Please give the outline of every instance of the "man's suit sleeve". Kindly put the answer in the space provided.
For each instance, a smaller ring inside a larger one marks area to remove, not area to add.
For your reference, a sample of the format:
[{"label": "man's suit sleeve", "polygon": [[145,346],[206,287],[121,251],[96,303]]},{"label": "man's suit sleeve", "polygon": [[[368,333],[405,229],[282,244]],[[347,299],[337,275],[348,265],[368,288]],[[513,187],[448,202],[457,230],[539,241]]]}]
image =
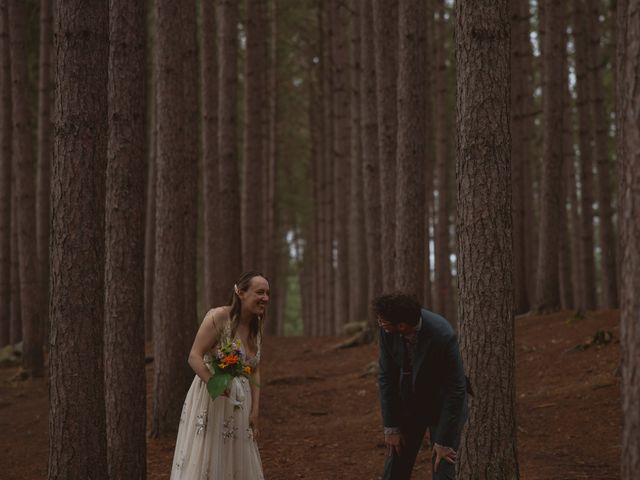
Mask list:
[{"label": "man's suit sleeve", "polygon": [[399,414],[400,410],[399,379],[400,372],[398,367],[392,359],[388,342],[390,336],[380,331],[379,344],[379,389],[381,408],[383,419],[384,428],[398,428],[400,424]]},{"label": "man's suit sleeve", "polygon": [[436,431],[437,433],[436,437],[431,439],[433,442],[443,446],[449,446],[453,444],[457,436],[461,417],[464,413],[464,406],[466,391],[466,380],[464,372],[456,334],[446,343],[444,355],[445,383],[444,402],[438,426]]}]

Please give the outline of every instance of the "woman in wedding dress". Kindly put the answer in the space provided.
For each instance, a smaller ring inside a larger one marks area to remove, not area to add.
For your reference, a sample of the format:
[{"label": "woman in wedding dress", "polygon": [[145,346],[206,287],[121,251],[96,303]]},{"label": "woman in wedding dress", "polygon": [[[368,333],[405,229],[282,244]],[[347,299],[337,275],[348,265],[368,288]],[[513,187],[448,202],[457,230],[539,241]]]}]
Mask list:
[{"label": "woman in wedding dress", "polygon": [[[198,331],[189,356],[189,363],[196,375],[187,394],[181,415],[170,480],[264,480],[259,452],[257,448],[260,374],[259,369],[262,323],[269,298],[269,281],[258,272],[247,272],[236,282],[230,305],[212,309],[206,315]],[[252,369],[252,381],[244,377],[235,377],[223,395],[212,400],[207,390],[207,383],[214,373],[209,364],[219,347],[238,339],[246,362]]]}]

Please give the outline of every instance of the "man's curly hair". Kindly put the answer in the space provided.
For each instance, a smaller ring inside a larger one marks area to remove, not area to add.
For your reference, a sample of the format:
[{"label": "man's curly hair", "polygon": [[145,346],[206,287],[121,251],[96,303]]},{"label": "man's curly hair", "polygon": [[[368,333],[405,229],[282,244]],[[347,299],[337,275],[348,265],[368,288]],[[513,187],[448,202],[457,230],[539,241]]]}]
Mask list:
[{"label": "man's curly hair", "polygon": [[403,322],[410,325],[416,325],[420,316],[421,310],[421,305],[418,301],[415,295],[411,295],[400,292],[393,292],[391,293],[383,294],[375,298],[372,303],[374,313],[379,316],[384,320],[391,323],[396,324]]}]

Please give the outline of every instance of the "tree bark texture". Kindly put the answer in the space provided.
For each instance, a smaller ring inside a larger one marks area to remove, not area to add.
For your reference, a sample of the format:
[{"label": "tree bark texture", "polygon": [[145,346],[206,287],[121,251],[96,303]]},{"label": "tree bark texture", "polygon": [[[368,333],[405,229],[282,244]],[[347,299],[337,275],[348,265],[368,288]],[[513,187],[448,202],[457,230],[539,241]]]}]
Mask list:
[{"label": "tree bark texture", "polygon": [[543,111],[544,132],[543,141],[543,157],[540,184],[540,220],[536,288],[536,310],[541,312],[557,310],[560,306],[558,270],[559,232],[557,228],[558,220],[558,212],[561,207],[562,193],[562,135],[558,135],[558,127],[562,125],[562,70],[561,66],[563,47],[562,43],[564,18],[562,4],[551,0],[544,0],[545,33],[543,42],[544,68]]},{"label": "tree bark texture", "polygon": [[603,71],[605,67],[601,50],[600,6],[597,0],[587,0],[587,30],[589,38],[589,54],[590,73],[589,77],[590,95],[593,120],[592,125],[594,129],[592,136],[595,142],[595,159],[597,175],[596,179],[599,220],[599,241],[601,260],[600,266],[601,278],[601,297],[600,307],[615,308],[619,307],[618,296],[617,245],[617,241],[613,221],[612,193],[614,190],[611,175],[615,171],[610,156],[609,137],[610,121],[604,96]]},{"label": "tree bark texture", "polygon": [[185,233],[184,205],[185,201],[186,153],[184,147],[186,122],[175,122],[185,117],[183,64],[184,50],[182,43],[175,41],[182,36],[183,12],[184,4],[167,0],[156,0],[156,50],[157,128],[156,247],[154,285],[154,394],[152,424],[152,435],[176,431],[182,404],[192,374],[185,359],[191,346],[194,320],[185,318],[185,287],[184,283]]},{"label": "tree bark texture", "polygon": [[221,246],[222,239],[219,230],[221,218],[218,143],[218,53],[216,47],[216,15],[214,2],[205,1],[200,4],[201,10],[202,34],[201,61],[202,117],[203,197],[204,265],[204,290],[203,301],[206,309],[223,304],[228,300],[226,296],[228,288],[221,283],[222,273],[219,269],[224,256]]},{"label": "tree bark texture", "polygon": [[7,0],[1,0],[0,5],[0,111],[0,347],[10,343],[11,333],[11,240],[12,230],[11,225],[12,213],[12,149],[11,145],[12,137],[11,82],[11,61],[10,52],[8,7]]},{"label": "tree bark texture", "polygon": [[148,150],[148,161],[146,195],[145,232],[145,280],[144,291],[145,305],[144,309],[145,325],[145,341],[153,341],[153,299],[155,264],[155,245],[156,217],[157,153],[156,94],[154,85],[155,67],[151,68],[151,80],[148,85],[152,93],[147,97],[151,103],[149,116],[147,120],[149,145]]},{"label": "tree bark texture", "polygon": [[24,368],[36,375],[42,374],[44,363],[43,353],[42,300],[41,282],[39,276],[37,256],[35,176],[36,170],[32,133],[32,117],[29,106],[28,67],[28,35],[26,6],[23,1],[9,0],[10,28],[13,132],[12,152],[15,159],[18,215],[18,244],[19,256],[21,313],[23,337],[22,363]]},{"label": "tree bark texture", "polygon": [[11,203],[11,230],[10,263],[10,321],[11,325],[10,332],[10,343],[14,345],[22,340],[22,327],[20,297],[20,287],[19,260],[17,227],[18,223],[17,190],[16,192],[15,165],[13,163],[12,168]]},{"label": "tree bark texture", "polygon": [[597,301],[595,271],[593,208],[593,152],[591,140],[592,123],[591,106],[589,91],[588,48],[587,27],[586,23],[587,13],[584,7],[584,0],[573,0],[573,21],[572,25],[574,34],[576,81],[576,107],[578,114],[579,163],[581,216],[580,231],[581,241],[580,256],[582,289],[584,296],[580,301],[581,306],[589,310],[597,309]]},{"label": "tree bark texture", "polygon": [[350,20],[350,149],[350,153],[349,226],[349,290],[349,322],[364,322],[368,317],[368,302],[369,290],[368,285],[367,244],[368,240],[365,234],[364,196],[362,144],[361,113],[361,25],[362,6],[360,0],[349,0]]},{"label": "tree bark texture", "polygon": [[423,87],[423,82],[426,74],[424,61],[426,54],[425,34],[426,6],[422,0],[402,1],[399,6],[398,47],[398,78],[397,107],[398,117],[396,197],[397,216],[395,249],[396,257],[395,285],[397,289],[421,298],[423,293],[425,252],[424,197],[424,164],[426,153],[425,132],[425,105],[426,93]]},{"label": "tree bark texture", "polygon": [[104,318],[104,260],[105,180],[107,153],[107,95],[109,42],[108,37],[108,2],[75,1],[56,2],[55,19],[55,129],[52,171],[51,292],[50,312],[51,324],[49,358],[49,449],[48,476],[49,480],[76,478],[108,479],[103,354]]},{"label": "tree bark texture", "polygon": [[53,153],[52,135],[53,129],[51,112],[53,104],[52,55],[53,35],[52,29],[53,15],[53,0],[41,0],[40,5],[40,41],[39,64],[38,107],[38,155],[36,185],[36,213],[38,273],[40,277],[42,310],[40,314],[46,327],[48,324],[49,266],[50,203],[51,158]]},{"label": "tree bark texture", "polygon": [[396,150],[398,117],[397,110],[398,62],[398,0],[373,0],[375,58],[375,65],[377,76],[377,93],[378,139],[380,163],[381,200],[381,229],[382,289],[389,292],[395,288],[395,272],[396,254],[395,249],[396,197]]},{"label": "tree bark texture", "polygon": [[[367,254],[368,282],[368,294],[367,305],[376,296],[382,292],[381,230],[380,169],[378,142],[377,107],[376,101],[377,77],[375,65],[372,10],[361,4],[360,9],[361,68],[360,81],[360,124],[362,152],[362,166],[365,230]],[[378,324],[372,325],[375,332]]]},{"label": "tree bark texture", "polygon": [[263,3],[267,0],[246,0],[246,19],[245,23],[246,37],[244,89],[244,133],[243,137],[244,153],[244,163],[242,189],[242,258],[243,270],[264,270],[264,247],[266,228],[264,221],[264,211],[265,207],[263,190],[268,179],[262,173],[264,158],[265,129],[263,127],[263,111],[262,106],[265,101],[266,71],[266,59],[262,46],[266,41],[267,20],[264,16]]},{"label": "tree bark texture", "polygon": [[184,125],[184,151],[185,159],[184,182],[184,249],[184,318],[190,331],[194,336],[199,322],[197,308],[198,300],[197,296],[198,230],[199,180],[200,176],[199,165],[199,78],[197,24],[197,13],[196,0],[182,0],[182,6],[183,69]]},{"label": "tree bark texture", "polygon": [[621,479],[628,480],[636,478],[640,472],[640,380],[640,298],[637,293],[640,289],[640,131],[637,127],[640,123],[640,0],[619,0],[617,6],[617,91],[617,154],[620,176],[619,192],[621,255],[621,309],[622,407],[624,421],[622,437]]},{"label": "tree bark texture", "polygon": [[343,325],[348,321],[350,295],[349,294],[349,256],[351,252],[349,248],[348,233],[349,206],[348,191],[350,174],[349,155],[350,151],[349,84],[349,38],[348,34],[349,20],[347,6],[345,2],[336,2],[333,43],[333,56],[334,60],[333,77],[333,155],[334,159],[333,182],[333,193],[335,204],[333,211],[334,232],[337,252],[337,266],[335,274],[334,289],[334,326],[333,331],[337,334],[342,334]]},{"label": "tree bark texture", "polygon": [[230,297],[235,279],[241,274],[242,263],[241,240],[241,214],[237,139],[238,67],[238,39],[237,28],[239,16],[238,11],[238,4],[236,0],[220,0],[218,4],[218,50],[219,70],[218,85],[219,89],[218,100],[218,140],[220,200],[219,207],[221,213],[218,233],[221,237],[220,248],[224,255],[216,276],[220,283],[220,290],[225,291],[225,301]]},{"label": "tree bark texture", "polygon": [[458,80],[457,101],[458,148],[457,152],[459,269],[459,310],[461,350],[475,393],[470,405],[470,415],[458,454],[458,475],[462,478],[514,479],[519,477],[516,449],[515,372],[511,222],[510,137],[509,133],[510,23],[508,0],[475,2],[462,0],[456,4],[456,30]]},{"label": "tree bark texture", "polygon": [[445,33],[446,25],[444,0],[437,0],[437,17],[435,24],[435,126],[436,137],[435,142],[435,179],[437,183],[437,200],[434,242],[435,248],[435,293],[433,299],[433,305],[434,311],[446,317],[451,318],[450,306],[452,285],[450,257],[449,220],[450,201],[449,203],[450,156],[449,141],[450,131],[447,120],[447,85],[446,44],[447,38]]},{"label": "tree bark texture", "polygon": [[109,132],[107,157],[105,227],[105,332],[104,336],[105,392],[109,478],[146,479],[146,387],[145,364],[144,283],[144,266],[139,260],[144,257],[145,235],[145,164],[146,76],[145,45],[146,20],[144,3],[125,0],[109,0],[109,79],[108,83],[109,109]]}]

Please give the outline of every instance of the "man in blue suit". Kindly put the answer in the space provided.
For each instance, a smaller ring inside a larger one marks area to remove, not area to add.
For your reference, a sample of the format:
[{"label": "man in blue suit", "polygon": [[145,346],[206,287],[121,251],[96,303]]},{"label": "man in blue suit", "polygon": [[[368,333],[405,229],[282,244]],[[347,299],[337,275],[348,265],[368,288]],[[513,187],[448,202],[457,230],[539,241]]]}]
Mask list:
[{"label": "man in blue suit", "polygon": [[432,449],[432,468],[434,480],[455,479],[455,464],[462,428],[467,417],[467,380],[465,376],[455,331],[444,318],[421,307],[415,297],[401,293],[384,294],[373,301],[373,308],[381,329],[379,339],[379,390],[387,451],[383,480],[408,480],[427,429],[429,430]]}]

